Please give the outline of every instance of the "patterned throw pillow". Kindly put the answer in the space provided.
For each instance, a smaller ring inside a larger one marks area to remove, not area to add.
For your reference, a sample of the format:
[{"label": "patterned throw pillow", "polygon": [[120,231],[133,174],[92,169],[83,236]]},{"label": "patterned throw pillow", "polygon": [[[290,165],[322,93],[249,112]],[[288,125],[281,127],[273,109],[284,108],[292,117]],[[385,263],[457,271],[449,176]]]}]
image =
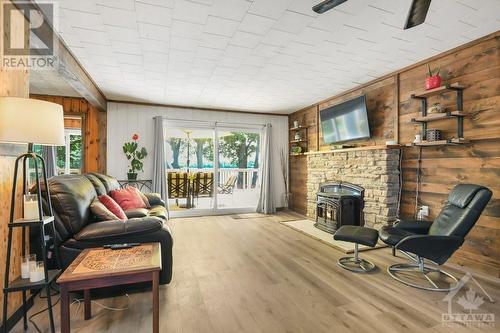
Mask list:
[{"label": "patterned throw pillow", "polygon": [[119,218],[112,212],[101,202],[100,202],[98,198],[95,198],[92,203],[91,202],[90,208],[92,212],[97,218],[99,221],[118,220]]},{"label": "patterned throw pillow", "polygon": [[126,213],[125,215],[124,211],[116,201],[108,195],[104,195],[98,196],[98,200],[109,210],[120,219],[122,220],[126,220],[127,218]]},{"label": "patterned throw pillow", "polygon": [[111,196],[122,209],[126,211],[127,210],[141,208],[146,208],[146,205],[141,197],[138,193],[137,189],[131,186],[122,189],[114,190],[110,192]]}]

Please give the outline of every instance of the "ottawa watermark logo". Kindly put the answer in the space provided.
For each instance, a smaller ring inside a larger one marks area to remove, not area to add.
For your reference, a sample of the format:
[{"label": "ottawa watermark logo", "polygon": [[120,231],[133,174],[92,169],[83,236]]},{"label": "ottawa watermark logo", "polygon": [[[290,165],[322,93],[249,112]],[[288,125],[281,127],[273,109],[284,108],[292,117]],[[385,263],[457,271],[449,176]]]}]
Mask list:
[{"label": "ottawa watermark logo", "polygon": [[58,39],[54,31],[56,26],[58,16],[56,14],[57,6],[52,2],[37,1],[36,3],[31,1],[8,1],[0,0],[1,4],[1,31],[0,66],[2,69],[23,70],[31,69],[42,70],[46,69],[51,70],[56,69]]},{"label": "ottawa watermark logo", "polygon": [[468,271],[458,283],[457,287],[449,292],[443,300],[448,303],[448,312],[441,315],[442,325],[446,327],[474,327],[478,328],[495,327],[495,314],[485,310],[486,304],[495,302],[491,297],[473,276]]}]

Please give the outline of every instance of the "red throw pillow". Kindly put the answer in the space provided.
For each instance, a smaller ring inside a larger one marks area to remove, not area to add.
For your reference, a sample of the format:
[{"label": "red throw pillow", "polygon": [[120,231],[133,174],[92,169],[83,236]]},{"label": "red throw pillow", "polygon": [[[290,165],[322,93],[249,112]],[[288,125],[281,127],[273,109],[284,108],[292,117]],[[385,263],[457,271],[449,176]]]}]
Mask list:
[{"label": "red throw pillow", "polygon": [[99,201],[109,210],[120,219],[125,220],[127,219],[127,217],[123,210],[114,199],[105,194],[105,195],[98,196]]},{"label": "red throw pillow", "polygon": [[111,191],[111,196],[122,209],[126,211],[127,210],[141,208],[146,208],[146,206],[140,195],[138,194],[136,189],[132,187],[127,187],[125,188]]}]

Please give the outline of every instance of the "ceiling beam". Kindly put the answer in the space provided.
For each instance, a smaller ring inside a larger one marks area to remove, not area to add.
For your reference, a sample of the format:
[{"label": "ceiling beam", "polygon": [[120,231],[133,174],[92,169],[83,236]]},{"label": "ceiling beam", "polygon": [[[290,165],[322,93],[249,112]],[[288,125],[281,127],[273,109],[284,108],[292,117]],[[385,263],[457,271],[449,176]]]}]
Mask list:
[{"label": "ceiling beam", "polygon": [[[54,48],[56,57],[55,68],[63,80],[71,86],[84,98],[90,103],[101,111],[105,111],[107,107],[107,99],[83,67],[65,44],[62,39],[50,24],[45,24],[38,28],[32,31],[41,41],[47,45],[52,39],[52,35],[54,38]],[[41,13],[40,7],[32,0],[27,1],[13,1],[14,5],[29,19],[29,10],[39,10]],[[45,22],[49,21],[43,13]]]}]

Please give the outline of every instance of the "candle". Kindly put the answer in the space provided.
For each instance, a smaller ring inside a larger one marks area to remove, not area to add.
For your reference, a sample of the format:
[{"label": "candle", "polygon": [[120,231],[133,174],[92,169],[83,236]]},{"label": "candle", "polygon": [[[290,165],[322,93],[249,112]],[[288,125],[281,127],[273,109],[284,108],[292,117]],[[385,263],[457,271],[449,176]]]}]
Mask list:
[{"label": "candle", "polygon": [[22,279],[26,279],[30,277],[30,275],[29,262],[22,262],[21,265],[21,275]]},{"label": "candle", "polygon": [[38,205],[37,196],[35,195],[25,195],[24,198],[24,218],[27,219],[35,219],[39,218]]},{"label": "candle", "polygon": [[30,278],[30,270],[35,268],[36,266],[36,255],[32,254],[24,256],[23,256],[21,264],[21,278],[26,279]]},{"label": "candle", "polygon": [[38,282],[44,280],[45,277],[44,272],[44,266],[42,261],[36,262],[36,265],[33,270],[30,270],[30,282]]}]

